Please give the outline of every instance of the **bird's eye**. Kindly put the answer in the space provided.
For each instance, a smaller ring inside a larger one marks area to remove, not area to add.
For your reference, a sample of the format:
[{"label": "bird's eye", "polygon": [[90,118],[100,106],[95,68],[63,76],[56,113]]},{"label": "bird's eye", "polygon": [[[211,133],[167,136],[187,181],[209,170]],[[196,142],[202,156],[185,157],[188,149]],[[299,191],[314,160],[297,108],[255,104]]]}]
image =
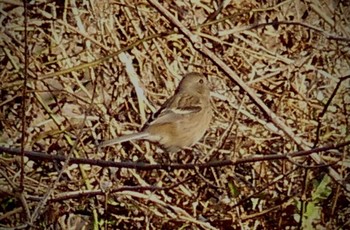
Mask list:
[{"label": "bird's eye", "polygon": [[205,80],[201,79],[199,81],[200,84],[203,84],[205,82],[203,81]]}]

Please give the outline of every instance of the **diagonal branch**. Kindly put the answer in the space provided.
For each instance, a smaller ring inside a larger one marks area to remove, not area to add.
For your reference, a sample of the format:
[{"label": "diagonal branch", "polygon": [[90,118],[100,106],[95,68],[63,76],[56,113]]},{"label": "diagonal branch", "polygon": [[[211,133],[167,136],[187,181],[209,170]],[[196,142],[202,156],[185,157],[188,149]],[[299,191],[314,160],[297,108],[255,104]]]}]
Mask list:
[{"label": "diagonal branch", "polygon": [[[255,93],[244,81],[240,79],[238,75],[225,63],[214,53],[204,45],[201,41],[200,37],[195,35],[188,29],[176,18],[156,0],[148,0],[152,5],[156,7],[158,11],[164,15],[167,19],[180,29],[183,34],[187,36],[197,50],[202,53],[208,58],[215,64],[221,68],[231,80],[238,84],[239,87],[246,91],[248,95],[257,106],[269,117],[272,122],[276,127],[276,129],[280,129],[291,139],[300,147],[304,150],[310,150],[311,144],[294,133],[290,127],[279,117],[272,111],[269,108]],[[338,182],[343,180],[341,176],[333,168],[329,167],[329,173],[332,178]],[[314,161],[318,164],[323,164],[322,160],[318,154],[314,153],[310,155]]]}]

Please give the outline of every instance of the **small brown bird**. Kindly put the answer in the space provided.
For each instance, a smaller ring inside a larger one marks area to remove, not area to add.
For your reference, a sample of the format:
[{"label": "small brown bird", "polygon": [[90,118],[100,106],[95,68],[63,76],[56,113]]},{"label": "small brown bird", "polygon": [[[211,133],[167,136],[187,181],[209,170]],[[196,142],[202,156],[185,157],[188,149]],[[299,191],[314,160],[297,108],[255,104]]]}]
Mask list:
[{"label": "small brown bird", "polygon": [[140,132],[123,136],[101,143],[98,147],[103,147],[131,140],[143,139],[160,143],[168,152],[176,152],[185,147],[189,147],[191,146],[201,139],[208,127],[212,117],[212,109],[210,103],[210,92],[207,78],[202,74],[193,72],[185,75],[179,84],[173,96],[167,100],[157,112],[153,114]]}]

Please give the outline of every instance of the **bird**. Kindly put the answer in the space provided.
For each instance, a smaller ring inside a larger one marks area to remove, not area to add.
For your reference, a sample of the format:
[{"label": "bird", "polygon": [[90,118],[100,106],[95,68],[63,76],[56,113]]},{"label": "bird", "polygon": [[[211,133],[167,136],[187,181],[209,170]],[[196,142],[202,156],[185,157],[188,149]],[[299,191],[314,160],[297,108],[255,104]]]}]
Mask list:
[{"label": "bird", "polygon": [[204,74],[196,72],[191,72],[184,75],[173,95],[162,105],[158,111],[152,114],[140,132],[125,135],[109,140],[102,142],[98,147],[100,148],[128,141],[137,140],[146,140],[160,144],[167,152],[177,152],[186,147],[190,147],[199,141],[209,127],[213,114],[213,112],[210,101],[210,90],[207,78]]}]

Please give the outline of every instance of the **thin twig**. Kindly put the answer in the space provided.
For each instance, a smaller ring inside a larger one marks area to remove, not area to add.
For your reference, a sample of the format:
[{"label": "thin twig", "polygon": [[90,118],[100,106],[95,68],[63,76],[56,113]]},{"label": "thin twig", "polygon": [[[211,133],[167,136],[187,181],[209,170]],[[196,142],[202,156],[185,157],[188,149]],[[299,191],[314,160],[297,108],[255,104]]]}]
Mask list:
[{"label": "thin twig", "polygon": [[[199,169],[213,167],[219,167],[236,165],[245,163],[249,163],[261,161],[268,161],[292,158],[297,157],[305,156],[334,149],[339,149],[348,145],[350,145],[350,140],[336,145],[329,145],[321,147],[308,150],[298,151],[290,153],[284,154],[273,154],[260,156],[254,155],[235,160],[209,161],[211,162],[195,164],[197,163],[181,164],[176,163],[156,164],[151,164],[140,162],[120,162],[100,160],[91,159],[75,158],[70,158],[68,165],[77,164],[85,164],[98,166],[102,167],[106,167],[125,168],[141,170],[154,170],[161,169],[166,170],[189,169],[195,169],[197,166]],[[60,155],[51,155],[41,152],[25,151],[25,156],[33,160],[60,161],[58,162],[67,161],[67,157]],[[13,149],[0,146],[0,151],[5,152],[12,154],[19,155],[21,150],[17,149]]]}]

